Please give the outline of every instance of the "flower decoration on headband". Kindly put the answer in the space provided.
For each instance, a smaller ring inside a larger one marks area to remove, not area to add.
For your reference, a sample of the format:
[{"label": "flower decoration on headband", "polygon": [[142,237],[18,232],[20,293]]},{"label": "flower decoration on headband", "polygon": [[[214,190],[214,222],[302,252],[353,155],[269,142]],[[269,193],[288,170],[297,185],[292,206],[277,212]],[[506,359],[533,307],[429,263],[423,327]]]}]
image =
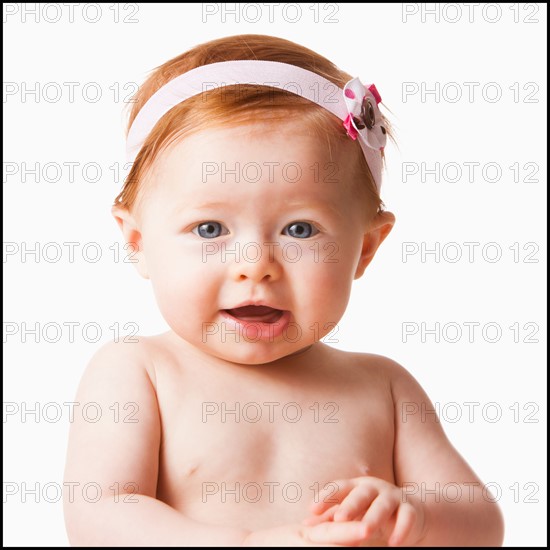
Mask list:
[{"label": "flower decoration on headband", "polygon": [[374,84],[370,85],[368,89],[362,84],[358,78],[354,78],[345,85],[343,92],[345,102],[348,112],[347,116],[343,123],[349,136],[354,140],[359,136],[363,142],[373,149],[382,150],[386,143],[386,128],[381,124],[382,118],[377,105],[381,102],[381,98]]}]

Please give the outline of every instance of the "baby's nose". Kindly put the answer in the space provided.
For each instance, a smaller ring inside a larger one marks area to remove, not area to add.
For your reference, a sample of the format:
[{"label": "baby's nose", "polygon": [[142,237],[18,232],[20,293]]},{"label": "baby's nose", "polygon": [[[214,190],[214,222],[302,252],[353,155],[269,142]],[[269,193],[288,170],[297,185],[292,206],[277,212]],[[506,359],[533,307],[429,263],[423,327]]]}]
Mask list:
[{"label": "baby's nose", "polygon": [[236,247],[235,259],[232,263],[231,268],[232,277],[237,281],[249,279],[255,282],[268,281],[273,281],[279,279],[282,273],[282,266],[278,258],[277,248],[280,247],[279,243],[269,242],[249,242]]}]

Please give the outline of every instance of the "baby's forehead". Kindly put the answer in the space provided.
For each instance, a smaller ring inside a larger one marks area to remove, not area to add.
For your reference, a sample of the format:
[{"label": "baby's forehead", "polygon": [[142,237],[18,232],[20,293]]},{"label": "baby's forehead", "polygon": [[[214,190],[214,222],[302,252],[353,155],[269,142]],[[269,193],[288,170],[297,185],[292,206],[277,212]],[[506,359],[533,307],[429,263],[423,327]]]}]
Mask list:
[{"label": "baby's forehead", "polygon": [[163,210],[182,211],[230,208],[234,210],[244,209],[245,204],[263,212],[294,206],[314,206],[336,211],[350,206],[353,201],[351,186],[352,180],[347,164],[339,162],[340,157],[326,155],[326,150],[317,140],[297,139],[290,141],[286,135],[262,136],[249,141],[227,140],[232,132],[220,132],[215,135],[198,134],[183,140],[167,151],[146,185],[156,200],[161,201]]},{"label": "baby's forehead", "polygon": [[217,173],[221,176],[230,178],[263,181],[263,176],[268,176],[268,180],[274,178],[277,171],[284,174],[287,179],[304,177],[309,170],[315,175],[320,169],[332,171],[333,176],[329,182],[347,173],[357,157],[356,151],[351,149],[349,141],[332,140],[329,136],[322,136],[305,128],[297,128],[289,122],[276,124],[271,122],[265,125],[260,123],[251,123],[246,125],[208,128],[177,139],[155,160],[155,167],[159,177],[170,172],[181,171],[196,176],[198,172],[207,179]]}]

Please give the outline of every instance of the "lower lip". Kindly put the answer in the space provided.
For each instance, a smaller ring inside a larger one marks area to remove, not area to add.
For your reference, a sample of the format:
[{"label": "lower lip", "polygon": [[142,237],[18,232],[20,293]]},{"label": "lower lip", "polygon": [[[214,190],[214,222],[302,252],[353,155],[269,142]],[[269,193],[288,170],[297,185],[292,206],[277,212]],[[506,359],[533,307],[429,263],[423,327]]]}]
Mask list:
[{"label": "lower lip", "polygon": [[284,311],[282,316],[275,322],[269,323],[258,321],[247,321],[239,319],[222,310],[220,313],[228,323],[239,330],[239,334],[248,339],[254,341],[258,340],[271,341],[280,336],[286,329],[290,322],[290,311]]}]

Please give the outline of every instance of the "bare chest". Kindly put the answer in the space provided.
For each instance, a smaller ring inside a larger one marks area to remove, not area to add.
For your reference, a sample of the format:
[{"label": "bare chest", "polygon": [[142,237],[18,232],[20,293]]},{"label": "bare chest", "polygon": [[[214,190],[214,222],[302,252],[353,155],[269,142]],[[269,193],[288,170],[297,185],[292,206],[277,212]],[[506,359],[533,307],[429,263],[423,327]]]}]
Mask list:
[{"label": "bare chest", "polygon": [[176,380],[162,386],[158,394],[162,420],[162,442],[160,452],[158,497],[195,520],[210,521],[214,514],[220,524],[239,525],[250,529],[301,521],[320,490],[328,485],[329,490],[337,491],[337,480],[369,474],[393,481],[393,415],[385,397],[376,391],[358,391],[348,385],[323,387],[318,384],[293,386],[287,384],[251,383],[227,379],[206,381],[202,380],[189,381],[180,387]]}]

